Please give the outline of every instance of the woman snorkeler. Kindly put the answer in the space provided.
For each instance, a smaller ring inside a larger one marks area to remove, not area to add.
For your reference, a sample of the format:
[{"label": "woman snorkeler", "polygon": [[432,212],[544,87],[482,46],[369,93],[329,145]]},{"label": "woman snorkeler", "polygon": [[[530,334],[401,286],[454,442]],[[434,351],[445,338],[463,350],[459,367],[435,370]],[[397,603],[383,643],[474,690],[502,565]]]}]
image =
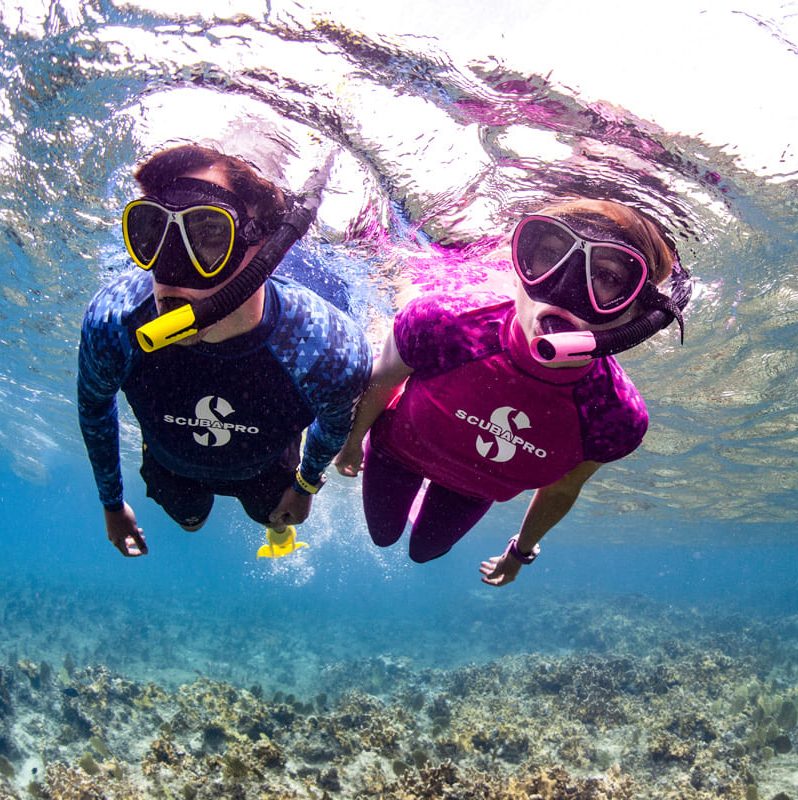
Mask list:
[{"label": "woman snorkeler", "polygon": [[[586,481],[604,464],[625,457],[640,445],[649,423],[644,401],[611,354],[631,348],[676,319],[682,328],[681,311],[690,295],[690,282],[673,245],[658,225],[640,212],[615,202],[583,199],[545,208],[521,220],[514,233],[511,252],[516,273],[515,300],[475,294],[463,295],[428,294],[413,300],[398,314],[357,411],[353,430],[335,462],[340,473],[353,478],[363,469],[363,503],[370,535],[377,546],[391,546],[401,537],[424,478],[429,482],[412,525],[408,555],[418,563],[442,556],[481,519],[495,501],[507,501],[526,490],[536,489],[520,528],[502,554],[481,562],[482,582],[500,587],[514,580],[521,567],[537,558],[540,539],[569,512]],[[656,288],[670,278],[670,297]]]}]

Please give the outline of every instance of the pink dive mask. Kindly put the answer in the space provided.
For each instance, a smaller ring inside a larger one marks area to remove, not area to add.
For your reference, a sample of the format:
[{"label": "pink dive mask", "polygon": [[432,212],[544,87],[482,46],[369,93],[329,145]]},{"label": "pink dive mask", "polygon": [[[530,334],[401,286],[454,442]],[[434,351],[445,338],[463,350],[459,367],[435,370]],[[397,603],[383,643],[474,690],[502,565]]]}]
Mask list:
[{"label": "pink dive mask", "polygon": [[521,221],[513,234],[512,247],[513,263],[527,293],[532,299],[565,309],[591,324],[601,324],[618,318],[636,300],[651,273],[645,258],[636,248],[617,242],[586,238],[576,232],[561,220],[545,215],[530,215]]}]

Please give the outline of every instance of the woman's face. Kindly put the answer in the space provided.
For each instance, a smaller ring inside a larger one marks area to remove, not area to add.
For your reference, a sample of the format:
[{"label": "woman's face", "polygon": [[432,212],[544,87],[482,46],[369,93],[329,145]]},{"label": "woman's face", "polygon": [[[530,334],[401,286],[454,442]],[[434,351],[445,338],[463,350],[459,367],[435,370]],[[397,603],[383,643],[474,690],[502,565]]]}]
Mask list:
[{"label": "woman's face", "polygon": [[[517,270],[516,277],[515,302],[518,319],[527,339],[548,334],[577,331],[601,331],[615,328],[636,318],[640,312],[640,300],[635,300],[620,312],[611,309],[623,300],[623,294],[639,293],[646,278],[646,265],[639,252],[627,242],[622,230],[608,220],[606,225],[586,220],[581,224],[544,214],[528,217],[515,232],[513,243],[513,256]],[[518,273],[523,274],[531,283],[522,281]],[[585,273],[585,258],[591,263]]]},{"label": "woman's face", "polygon": [[[528,295],[521,280],[515,276],[515,297],[516,313],[524,331],[529,339],[547,333],[590,330],[592,331],[609,330],[629,322],[640,314],[639,301],[634,301],[621,316],[610,322],[598,324],[591,324],[566,309],[544,302],[531,299]],[[544,318],[548,318],[544,324]]]},{"label": "woman's face", "polygon": [[[546,334],[573,331],[597,331],[613,329],[636,318],[641,312],[638,300],[634,301],[621,316],[611,322],[600,324],[589,323],[565,309],[543,302],[534,300],[529,297],[521,280],[515,276],[515,304],[517,317],[528,342],[534,338]],[[546,364],[552,368],[565,367],[577,367],[589,363],[590,360]]]}]

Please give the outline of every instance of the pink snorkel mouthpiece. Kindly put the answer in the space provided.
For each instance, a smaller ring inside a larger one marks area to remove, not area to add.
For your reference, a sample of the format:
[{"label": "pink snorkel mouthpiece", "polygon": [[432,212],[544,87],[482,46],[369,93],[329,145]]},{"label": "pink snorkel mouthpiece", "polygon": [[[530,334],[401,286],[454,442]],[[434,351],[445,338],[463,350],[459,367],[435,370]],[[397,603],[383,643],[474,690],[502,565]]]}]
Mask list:
[{"label": "pink snorkel mouthpiece", "polygon": [[555,333],[534,337],[530,343],[531,354],[539,363],[561,363],[571,361],[583,361],[594,356],[597,345],[594,334],[589,331],[570,331],[566,332]]},{"label": "pink snorkel mouthpiece", "polygon": [[554,314],[548,315],[541,320],[542,335],[533,338],[530,344],[531,355],[539,362],[546,364],[585,360],[589,358],[598,358],[623,352],[645,341],[677,319],[683,339],[683,324],[682,313],[690,298],[692,290],[692,281],[689,273],[677,260],[673,267],[670,296],[663,294],[652,284],[646,284],[650,288],[640,293],[644,308],[642,315],[613,329],[592,332],[586,331],[566,330],[570,323],[565,319]]}]

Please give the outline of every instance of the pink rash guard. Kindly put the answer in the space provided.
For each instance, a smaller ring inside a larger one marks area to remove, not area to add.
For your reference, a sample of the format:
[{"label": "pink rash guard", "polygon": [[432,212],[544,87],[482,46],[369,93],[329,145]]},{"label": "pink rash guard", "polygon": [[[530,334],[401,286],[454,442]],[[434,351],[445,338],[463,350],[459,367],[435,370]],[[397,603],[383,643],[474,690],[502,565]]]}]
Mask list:
[{"label": "pink rash guard", "polygon": [[644,401],[613,357],[597,359],[584,367],[555,369],[538,364],[532,357],[515,313],[514,302],[491,295],[426,295],[411,302],[395,318],[394,335],[401,359],[414,370],[402,393],[372,426],[371,444],[432,481],[463,495],[494,501],[506,501],[525,490],[549,486],[585,460],[607,462],[625,457],[639,446],[647,429],[648,417]]}]

